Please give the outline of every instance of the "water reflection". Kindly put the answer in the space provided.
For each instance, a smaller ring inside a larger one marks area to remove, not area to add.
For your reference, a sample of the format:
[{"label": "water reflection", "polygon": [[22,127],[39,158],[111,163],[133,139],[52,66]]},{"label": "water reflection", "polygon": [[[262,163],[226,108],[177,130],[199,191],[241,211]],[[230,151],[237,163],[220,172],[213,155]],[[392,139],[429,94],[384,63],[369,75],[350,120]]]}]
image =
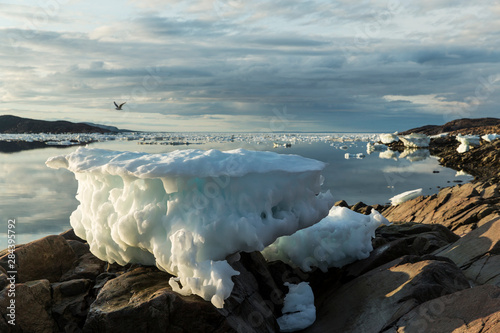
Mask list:
[{"label": "water reflection", "polygon": [[[296,154],[325,162],[327,165],[323,173],[325,180],[323,188],[330,190],[336,200],[345,200],[350,204],[362,201],[368,204],[387,203],[388,199],[399,193],[417,188],[423,188],[423,194],[437,193],[439,187],[446,186],[455,179],[456,171],[441,167],[436,158],[430,156],[427,150],[406,150],[401,154],[388,150],[376,154],[366,155],[364,159],[345,159],[345,154],[364,155],[367,146],[366,142],[348,142],[328,140],[316,140],[302,141],[298,138],[294,140],[291,147],[281,146],[273,148],[273,142],[258,138],[251,142],[233,142],[229,141],[213,142],[196,142],[196,146],[150,145],[141,145],[134,141],[113,141],[94,143],[90,147],[118,150],[124,150],[154,153],[163,153],[179,149],[212,149],[226,150],[240,148],[256,150],[267,150],[287,154]],[[47,235],[59,233],[70,228],[69,217],[79,204],[76,199],[77,183],[72,173],[66,170],[56,170],[47,168],[44,163],[50,157],[62,154],[67,154],[77,149],[75,146],[66,148],[47,148],[0,155],[0,216],[6,221],[1,224],[5,229],[7,218],[15,218],[18,222],[16,230],[18,245]],[[0,230],[0,248],[6,248],[6,230]],[[465,181],[472,177],[460,176]]]}]

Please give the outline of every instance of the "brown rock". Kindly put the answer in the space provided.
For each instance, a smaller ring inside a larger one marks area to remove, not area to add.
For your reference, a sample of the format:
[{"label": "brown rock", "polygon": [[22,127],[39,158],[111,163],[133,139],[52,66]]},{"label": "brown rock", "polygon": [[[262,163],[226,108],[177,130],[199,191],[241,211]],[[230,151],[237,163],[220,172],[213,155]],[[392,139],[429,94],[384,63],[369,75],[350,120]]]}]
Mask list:
[{"label": "brown rock", "polygon": [[11,299],[15,299],[15,326],[9,325],[9,329],[13,332],[35,332],[46,333],[58,332],[57,326],[51,315],[51,292],[49,280],[38,280],[25,283],[16,284],[15,293],[15,297],[9,297],[8,292],[9,288],[5,288],[0,294],[0,312],[7,322],[11,319],[7,315],[9,310],[6,308],[9,306]]},{"label": "brown rock", "polygon": [[101,290],[95,301],[91,306],[84,328],[84,332],[194,332],[228,332],[233,331],[226,325],[225,318],[210,302],[205,301],[197,296],[182,296],[172,291],[168,283],[171,276],[154,268],[141,267],[126,273],[107,282]]},{"label": "brown rock", "polygon": [[[59,280],[62,275],[71,267],[76,259],[76,255],[68,243],[62,236],[52,235],[43,238],[24,245],[24,246],[16,248],[15,252],[16,258],[16,269],[18,273],[17,282],[21,283],[34,280],[47,279],[51,282],[55,282]],[[8,255],[6,254],[0,258],[0,265],[7,270],[13,270],[8,267]]]},{"label": "brown rock", "polygon": [[60,281],[66,281],[76,279],[90,279],[94,280],[98,275],[102,273],[107,265],[107,263],[99,259],[89,252],[83,255],[76,260],[71,268],[67,270],[67,272],[61,276]]},{"label": "brown rock", "polygon": [[315,324],[303,331],[308,333],[317,332],[380,332],[415,307],[427,301],[443,295],[449,294],[469,287],[468,282],[459,269],[453,263],[434,260],[425,260],[421,261],[416,257],[405,257],[373,270],[357,278],[346,284],[339,289],[327,294],[324,303],[317,305],[317,318]]},{"label": "brown rock", "polygon": [[86,241],[77,236],[76,235],[73,228],[71,228],[64,232],[59,234],[61,236],[67,240],[71,240],[78,241],[82,243],[86,243]]},{"label": "brown rock", "polygon": [[454,261],[459,267],[464,268],[473,263],[474,261],[488,253],[497,251],[500,243],[500,219],[495,219],[476,229],[469,233],[453,244],[447,246],[434,252],[434,255],[447,257]]},{"label": "brown rock", "polygon": [[500,287],[485,285],[459,291],[455,293],[437,298],[424,303],[405,315],[398,321],[396,325],[385,332],[412,333],[417,333],[421,332],[432,333],[452,332],[456,333],[487,332],[500,332]]}]

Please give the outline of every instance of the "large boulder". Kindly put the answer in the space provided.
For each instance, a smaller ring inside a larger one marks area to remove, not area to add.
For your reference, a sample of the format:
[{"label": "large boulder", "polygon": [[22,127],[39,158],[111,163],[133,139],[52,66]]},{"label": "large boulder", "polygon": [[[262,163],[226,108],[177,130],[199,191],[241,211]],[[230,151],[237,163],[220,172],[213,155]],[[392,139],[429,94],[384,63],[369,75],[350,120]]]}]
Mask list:
[{"label": "large boulder", "polygon": [[176,332],[218,332],[229,331],[229,327],[225,326],[225,319],[210,302],[205,301],[197,296],[182,296],[172,291],[168,282],[171,276],[152,267],[140,267],[108,281],[101,290],[95,301],[91,306],[84,328],[84,332],[165,332],[169,331]]},{"label": "large boulder", "polygon": [[9,297],[9,288],[5,288],[0,294],[0,314],[8,321],[12,319],[6,315],[11,311],[8,308],[12,299],[15,299],[15,325],[8,324],[7,331],[2,330],[2,332],[29,332],[46,333],[59,332],[56,323],[52,317],[51,308],[52,298],[49,280],[40,280],[17,284],[15,286],[15,297]]},{"label": "large boulder", "polygon": [[488,332],[494,333],[499,331],[500,313],[500,288],[495,286],[485,285],[463,290],[449,295],[440,297],[422,304],[400,318],[396,324],[383,333],[418,333],[422,332],[431,333],[453,332],[455,333]]},{"label": "large boulder", "polygon": [[0,258],[0,265],[7,271],[17,270],[18,275],[16,281],[19,283],[42,279],[46,279],[52,282],[57,282],[66,271],[72,267],[73,263],[77,258],[73,250],[66,240],[62,236],[56,235],[51,235],[16,248],[15,252],[16,260],[16,267],[9,267],[8,259],[8,253],[3,254]]},{"label": "large boulder", "polygon": [[435,257],[421,258],[413,256],[408,256],[393,261],[383,266],[377,268],[351,281],[340,288],[326,294],[323,304],[317,304],[317,320],[313,325],[304,331],[308,333],[325,332],[375,332],[379,332],[388,327],[402,316],[417,306],[434,298],[468,288],[468,282],[456,265],[447,261],[442,261]]}]

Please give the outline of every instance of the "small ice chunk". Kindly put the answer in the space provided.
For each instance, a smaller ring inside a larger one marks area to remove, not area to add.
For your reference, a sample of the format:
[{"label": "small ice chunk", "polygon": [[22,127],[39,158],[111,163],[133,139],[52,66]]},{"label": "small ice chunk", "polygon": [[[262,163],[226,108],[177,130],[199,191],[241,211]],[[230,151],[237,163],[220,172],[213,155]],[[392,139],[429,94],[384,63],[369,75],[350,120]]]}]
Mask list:
[{"label": "small ice chunk", "polygon": [[495,140],[500,138],[500,135],[496,134],[486,134],[481,137],[482,139],[488,142],[491,142]]},{"label": "small ice chunk", "polygon": [[412,134],[404,136],[399,137],[401,141],[403,141],[405,147],[409,147],[418,148],[428,147],[430,142],[430,138],[427,135],[418,133],[412,133]]},{"label": "small ice chunk", "polygon": [[460,134],[458,134],[455,139],[461,143],[457,149],[458,154],[459,153],[463,153],[468,151],[475,146],[481,145],[480,144],[480,137],[476,135],[467,135],[463,136]]},{"label": "small ice chunk", "polygon": [[366,258],[373,249],[371,240],[375,235],[375,229],[381,225],[390,223],[381,214],[374,210],[368,216],[353,211],[345,207],[334,206],[330,210],[329,215],[313,226],[298,231],[290,236],[282,236],[261,252],[268,261],[280,260],[292,266],[301,268],[304,272],[311,271],[313,267],[318,267],[325,272],[331,267],[340,267],[358,260]]},{"label": "small ice chunk", "polygon": [[389,144],[393,142],[399,141],[399,139],[397,135],[393,134],[380,134],[379,137],[379,141],[383,143],[384,144]]},{"label": "small ice chunk", "polygon": [[390,200],[392,205],[395,206],[400,204],[404,202],[418,197],[422,195],[422,188],[418,189],[417,189],[404,192],[397,195],[389,199]]},{"label": "small ice chunk", "polygon": [[459,170],[461,171],[457,171],[457,174],[456,172],[455,177],[466,176],[471,176],[463,170]]},{"label": "small ice chunk", "polygon": [[361,159],[365,158],[365,155],[362,153],[356,153],[358,154],[352,153],[347,153],[344,155],[345,159]]},{"label": "small ice chunk", "polygon": [[316,319],[316,309],[314,303],[314,294],[308,282],[302,282],[298,284],[291,284],[286,281],[284,285],[290,289],[284,300],[284,305],[282,309],[283,315],[277,319],[281,332],[293,332],[304,329],[313,324]]}]

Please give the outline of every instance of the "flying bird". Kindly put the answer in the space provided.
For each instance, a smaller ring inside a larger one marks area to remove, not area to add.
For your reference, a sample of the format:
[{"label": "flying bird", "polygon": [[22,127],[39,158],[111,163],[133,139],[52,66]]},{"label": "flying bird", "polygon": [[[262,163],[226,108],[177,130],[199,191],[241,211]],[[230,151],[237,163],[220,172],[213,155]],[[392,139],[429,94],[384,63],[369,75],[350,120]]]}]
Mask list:
[{"label": "flying bird", "polygon": [[123,103],[119,105],[115,102],[114,101],[114,105],[117,107],[114,109],[118,110],[122,110],[122,106],[127,102],[123,102]]}]

